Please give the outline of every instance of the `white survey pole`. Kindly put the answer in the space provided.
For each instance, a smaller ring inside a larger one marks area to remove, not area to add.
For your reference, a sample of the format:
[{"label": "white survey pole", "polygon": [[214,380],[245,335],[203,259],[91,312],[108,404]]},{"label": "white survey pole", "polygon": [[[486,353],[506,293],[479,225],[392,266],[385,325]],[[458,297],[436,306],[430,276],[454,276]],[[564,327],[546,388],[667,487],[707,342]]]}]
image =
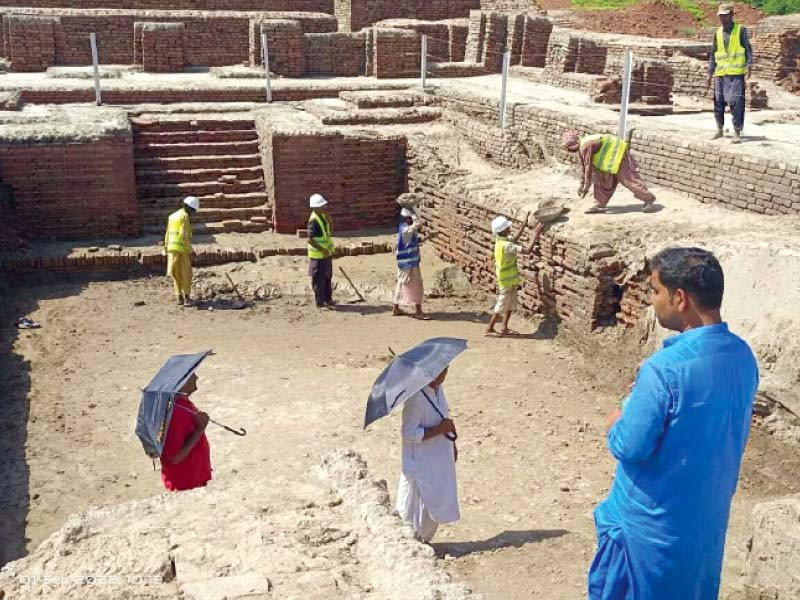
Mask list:
[{"label": "white survey pole", "polygon": [[621,97],[620,118],[617,138],[624,140],[627,133],[627,124],[628,106],[629,102],[632,73],[633,54],[631,50],[627,48],[624,59],[623,76],[623,81]]},{"label": "white survey pole", "polygon": [[424,92],[426,85],[427,61],[427,35],[422,34],[421,39],[421,86]]},{"label": "white survey pole", "polygon": [[262,61],[264,65],[266,84],[266,99],[267,103],[272,103],[272,95],[270,74],[269,61],[268,39],[266,33],[262,32],[261,36],[262,50]]},{"label": "white survey pole", "polygon": [[96,105],[99,106],[102,104],[101,97],[100,78],[99,71],[99,63],[97,47],[96,34],[94,33],[90,33],[90,40],[92,57],[95,94]]},{"label": "white survey pole", "polygon": [[503,53],[501,93],[499,108],[498,125],[501,128],[505,128],[506,124],[506,100],[507,86],[510,64],[511,52],[507,50]]}]

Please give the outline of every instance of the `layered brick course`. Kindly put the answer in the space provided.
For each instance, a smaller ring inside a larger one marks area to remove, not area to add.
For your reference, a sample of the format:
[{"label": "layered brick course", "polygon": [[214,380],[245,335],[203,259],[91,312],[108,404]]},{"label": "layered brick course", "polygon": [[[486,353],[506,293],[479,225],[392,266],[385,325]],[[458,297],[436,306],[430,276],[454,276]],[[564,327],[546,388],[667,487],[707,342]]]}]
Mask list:
[{"label": "layered brick course", "polygon": [[415,77],[419,75],[421,50],[419,36],[416,32],[403,29],[375,28],[373,38],[373,49],[372,74],[378,78],[392,78]]},{"label": "layered brick course", "polygon": [[183,52],[184,36],[184,23],[136,23],[134,28],[135,34],[135,55],[137,44],[140,48],[140,60],[144,72],[181,72],[184,67],[184,56]]},{"label": "layered brick course", "polygon": [[356,31],[387,19],[417,19],[427,21],[436,21],[455,18],[468,17],[470,10],[480,8],[480,0],[406,0],[398,2],[397,0],[334,0],[334,12],[339,22],[339,31]]},{"label": "layered brick course", "polygon": [[[171,0],[167,5],[174,10],[235,11],[291,11],[314,12],[333,14],[333,0]],[[50,8],[86,9],[125,9],[152,10],[165,8],[165,0],[24,0],[0,0],[0,7],[16,7],[22,5],[27,7]]]},{"label": "layered brick course", "polygon": [[12,60],[11,70],[20,72],[31,71],[43,71],[56,62],[56,32],[60,25],[59,18],[21,15],[11,15],[3,25],[5,31],[4,42],[8,48],[6,56]]},{"label": "layered brick course", "polygon": [[[93,10],[44,9],[23,8],[19,9],[0,9],[3,19],[3,46],[5,56],[12,57],[12,69],[18,69],[13,63],[18,61],[24,67],[42,61],[42,56],[54,55],[47,65],[91,65],[89,33],[97,32],[99,61],[105,64],[135,64],[134,45],[136,23],[182,23],[184,27],[182,50],[186,66],[221,66],[239,64],[249,61],[251,56],[251,30],[261,21],[288,18],[299,23],[302,33],[319,33],[336,31],[336,21],[332,16],[316,13],[270,13],[177,11]],[[53,18],[52,36],[48,37],[48,28],[38,24],[35,40],[41,40],[40,44],[26,43],[25,39],[11,34],[11,24],[32,16]]]},{"label": "layered brick course", "polygon": [[275,130],[265,123],[259,126],[262,143],[262,151],[267,191],[273,203],[273,225],[276,232],[291,233],[306,226],[309,214],[308,199],[312,193],[320,193],[329,200],[328,210],[332,217],[335,232],[394,225],[399,208],[395,200],[405,189],[405,165],[406,139],[401,136],[383,136],[322,131],[289,131]]},{"label": "layered brick course", "polygon": [[[564,330],[573,334],[576,341],[581,340],[596,327],[615,324],[619,303],[614,278],[619,275],[622,265],[614,259],[615,251],[605,244],[574,240],[563,234],[547,232],[543,235],[533,254],[520,256],[519,264],[523,282],[520,292],[520,304],[524,310],[543,313],[560,321]],[[425,193],[426,200],[420,211],[427,230],[436,234],[431,237],[431,242],[441,257],[460,266],[472,283],[488,291],[494,291],[496,283],[493,256],[493,240],[489,225],[496,212],[482,204],[480,198],[470,197],[470,191],[442,185],[452,179],[452,171],[437,155],[435,151],[423,143],[414,143],[409,149],[409,191]],[[526,246],[529,241],[527,232],[521,240]],[[517,228],[522,225],[507,214]]]},{"label": "layered brick course", "polygon": [[12,187],[17,215],[27,235],[34,238],[55,239],[82,239],[94,237],[121,237],[138,235],[140,229],[134,182],[132,141],[129,134],[71,143],[61,142],[44,144],[30,143],[0,143],[0,180]]},{"label": "layered brick course", "polygon": [[251,28],[250,59],[252,65],[263,65],[261,42],[262,33],[267,35],[269,53],[270,71],[282,76],[293,77],[301,77],[306,71],[306,63],[305,46],[302,27],[298,21],[287,19],[272,19],[259,22],[254,22]]}]

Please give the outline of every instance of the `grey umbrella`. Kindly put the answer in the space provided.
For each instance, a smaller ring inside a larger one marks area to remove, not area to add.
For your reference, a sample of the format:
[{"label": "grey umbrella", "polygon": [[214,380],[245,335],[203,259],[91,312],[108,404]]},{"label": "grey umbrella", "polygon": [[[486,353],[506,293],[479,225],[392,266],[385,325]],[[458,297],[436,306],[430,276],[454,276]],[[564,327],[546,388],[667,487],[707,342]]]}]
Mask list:
[{"label": "grey umbrella", "polygon": [[[387,415],[431,382],[462,352],[467,348],[466,340],[460,338],[441,337],[430,339],[395,357],[374,383],[366,407],[364,428],[376,420]],[[438,413],[438,408],[432,404]]]}]

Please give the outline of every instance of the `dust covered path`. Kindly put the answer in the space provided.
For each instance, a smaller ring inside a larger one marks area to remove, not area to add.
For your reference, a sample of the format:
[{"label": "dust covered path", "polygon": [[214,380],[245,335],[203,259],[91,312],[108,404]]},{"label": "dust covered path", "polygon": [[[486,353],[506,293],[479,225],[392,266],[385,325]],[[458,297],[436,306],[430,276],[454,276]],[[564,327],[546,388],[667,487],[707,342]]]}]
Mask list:
[{"label": "dust covered path", "polygon": [[[245,287],[274,284],[276,297],[243,311],[181,309],[172,305],[164,277],[120,282],[73,283],[43,282],[18,287],[10,314],[4,316],[4,336],[16,336],[9,323],[25,313],[43,324],[43,329],[20,333],[3,359],[3,391],[26,405],[27,421],[5,424],[25,441],[23,456],[4,445],[2,480],[18,484],[3,488],[2,507],[23,520],[29,550],[62,526],[68,515],[99,505],[159,495],[163,488],[133,432],[139,391],[170,354],[214,349],[202,368],[195,402],[219,421],[249,430],[244,439],[209,426],[215,487],[222,489],[242,484],[275,500],[278,482],[302,480],[325,451],[350,447],[365,456],[373,478],[385,478],[394,497],[400,457],[399,418],[392,416],[362,431],[364,405],[372,382],[388,361],[390,345],[397,352],[429,337],[444,335],[467,337],[470,349],[453,364],[446,386],[459,432],[459,480],[463,521],[441,529],[434,545],[448,571],[486,598],[580,598],[595,543],[590,511],[607,490],[614,466],[604,446],[603,421],[630,378],[634,365],[593,363],[562,344],[546,325],[518,320],[511,324],[527,335],[517,339],[487,339],[482,336],[487,298],[462,285],[464,296],[431,300],[427,308],[437,317],[429,322],[390,317],[385,298],[394,278],[391,254],[341,260],[351,277],[371,292],[368,304],[343,304],[338,311],[318,313],[307,296],[298,295],[306,284],[305,259],[281,256],[240,268],[233,277]],[[796,491],[784,483],[797,461],[790,458],[764,477],[764,456],[775,457],[771,441],[756,433],[747,457],[744,488],[735,500],[724,582],[726,593],[733,589],[743,561],[747,517],[754,501]],[[204,291],[224,278],[222,267],[201,270],[198,281]],[[445,266],[425,252],[423,270],[430,286],[435,272]],[[334,293],[347,300],[342,288]]]}]

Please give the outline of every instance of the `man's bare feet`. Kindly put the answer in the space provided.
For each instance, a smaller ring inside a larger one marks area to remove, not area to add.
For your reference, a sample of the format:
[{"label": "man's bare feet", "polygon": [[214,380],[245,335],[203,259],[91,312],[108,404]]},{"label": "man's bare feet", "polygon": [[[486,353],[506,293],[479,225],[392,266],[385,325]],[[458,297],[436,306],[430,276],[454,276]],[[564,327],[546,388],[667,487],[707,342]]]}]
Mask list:
[{"label": "man's bare feet", "polygon": [[485,331],[484,335],[487,337],[500,337],[499,333],[493,329],[490,329]]},{"label": "man's bare feet", "polygon": [[391,315],[394,316],[407,316],[408,314],[396,306],[394,306]]}]

